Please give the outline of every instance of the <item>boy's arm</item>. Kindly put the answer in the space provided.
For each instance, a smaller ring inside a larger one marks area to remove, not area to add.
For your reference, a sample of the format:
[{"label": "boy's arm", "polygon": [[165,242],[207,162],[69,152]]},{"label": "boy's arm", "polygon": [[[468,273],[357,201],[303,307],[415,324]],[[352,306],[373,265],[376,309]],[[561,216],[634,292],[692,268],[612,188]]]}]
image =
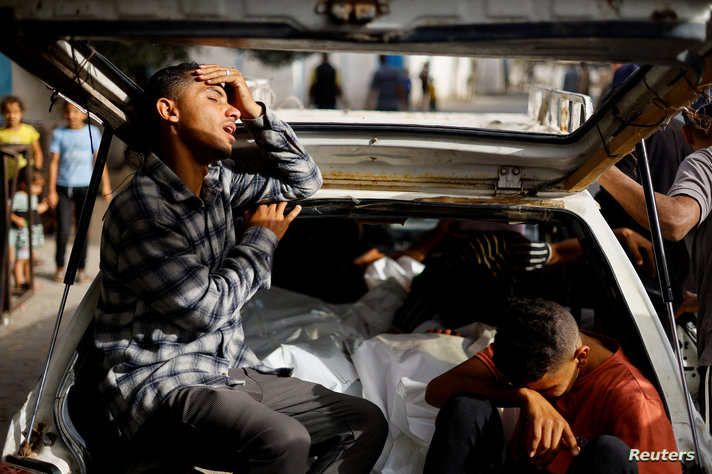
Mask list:
[{"label": "boy's arm", "polygon": [[51,153],[51,160],[49,170],[48,197],[48,202],[51,207],[55,207],[58,202],[58,196],[56,190],[56,186],[60,157],[60,153]]},{"label": "boy's arm", "polygon": [[49,205],[47,201],[45,200],[43,200],[39,202],[37,206],[37,210],[38,214],[42,214],[46,212],[49,208]]},{"label": "boy's arm", "polygon": [[[280,119],[266,107],[264,113],[255,119],[242,119],[243,123],[254,139],[263,157],[268,163],[270,167],[267,173],[235,172],[232,188],[233,196],[254,203],[260,203],[272,201],[288,201],[306,198],[315,193],[322,186],[322,177],[319,168],[299,142],[291,127]],[[233,163],[228,166],[237,167],[239,163]],[[245,203],[234,202],[234,207]]]},{"label": "boy's arm", "polygon": [[[102,174],[101,183],[101,195],[105,202],[110,202],[111,198],[112,192],[109,175],[108,172],[108,168],[105,163]],[[96,163],[97,158],[98,152],[94,152],[94,166]]]},{"label": "boy's arm", "polygon": [[427,387],[425,397],[426,402],[436,407],[440,408],[455,394],[464,392],[478,394],[492,400],[498,406],[505,407],[522,406],[525,401],[525,392],[530,390],[523,388],[516,388],[502,384],[496,380],[484,363],[478,357],[472,357],[462,363],[430,381]]},{"label": "boy's arm", "polygon": [[43,167],[43,152],[39,140],[35,140],[37,141],[32,142],[31,146],[33,154],[33,158],[34,162],[33,167],[41,171]]},{"label": "boy's arm", "polygon": [[537,392],[523,387],[519,388],[506,385],[498,381],[481,360],[473,357],[432,380],[427,386],[425,400],[430,404],[440,408],[452,395],[463,392],[480,395],[491,400],[496,406],[503,407],[517,406],[521,408],[517,431],[519,435],[519,444],[533,464],[540,468],[547,466],[556,456],[562,447],[567,447],[573,455],[578,455],[579,449],[574,435],[566,421],[550,402]]},{"label": "boy's arm", "polygon": [[[660,223],[662,235],[666,240],[679,241],[699,222],[700,214],[700,207],[697,201],[686,195],[669,196],[655,192],[655,197]],[[601,175],[598,183],[609,192],[624,209],[628,213],[642,226],[649,228],[644,195],[642,186],[626,175],[621,170],[614,166]]]},{"label": "boy's arm", "polygon": [[17,215],[13,213],[11,215],[11,220],[13,224],[17,227],[26,227],[26,220]]}]

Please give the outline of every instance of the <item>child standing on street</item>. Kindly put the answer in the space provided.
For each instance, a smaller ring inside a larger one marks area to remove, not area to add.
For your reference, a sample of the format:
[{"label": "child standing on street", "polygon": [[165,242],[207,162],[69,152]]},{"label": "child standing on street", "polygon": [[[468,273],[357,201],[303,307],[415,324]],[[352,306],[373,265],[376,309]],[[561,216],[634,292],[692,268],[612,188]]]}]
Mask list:
[{"label": "child standing on street", "polygon": [[[67,125],[54,130],[49,149],[51,156],[49,172],[49,205],[56,208],[57,220],[56,251],[55,259],[57,268],[54,279],[61,282],[64,278],[64,266],[66,247],[73,221],[78,222],[84,202],[87,196],[93,167],[101,137],[100,132],[96,126],[86,124],[87,114],[69,103],[65,103],[65,117]],[[89,281],[85,270],[87,247],[85,239],[78,267],[77,282]],[[108,173],[105,168],[102,178],[102,194],[105,200],[109,201],[111,191]]]},{"label": "child standing on street", "polygon": [[[36,170],[41,171],[43,163],[43,153],[39,142],[40,134],[33,126],[23,123],[22,121],[25,108],[20,99],[14,96],[5,96],[0,102],[0,110],[5,120],[5,125],[0,128],[0,145],[30,145],[32,152],[31,164],[35,167]],[[7,158],[7,179],[12,180],[16,171],[27,165],[27,158],[21,155],[18,160]]]},{"label": "child standing on street", "polygon": [[[39,217],[49,208],[47,201],[39,201],[39,196],[42,192],[45,180],[39,175],[33,175],[32,184],[28,186],[26,172],[20,172],[17,179],[18,188],[12,199],[12,212],[11,216],[12,226],[10,232],[10,248],[16,250],[16,258],[13,268],[15,283],[14,293],[21,293],[29,289],[32,281],[31,271],[30,239],[32,243],[32,253],[44,244],[44,229]],[[40,288],[36,283],[34,288]]]}]

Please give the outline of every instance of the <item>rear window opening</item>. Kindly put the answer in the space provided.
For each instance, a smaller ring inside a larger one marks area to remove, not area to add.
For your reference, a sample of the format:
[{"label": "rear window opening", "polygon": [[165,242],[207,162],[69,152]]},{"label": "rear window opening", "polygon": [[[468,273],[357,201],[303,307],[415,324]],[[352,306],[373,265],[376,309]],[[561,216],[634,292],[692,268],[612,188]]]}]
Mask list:
[{"label": "rear window opening", "polygon": [[[374,290],[363,274],[369,273],[368,265],[383,255],[396,259],[412,250],[425,270],[413,279],[409,291],[403,290],[401,306],[387,311],[378,327],[389,332],[421,332],[434,327],[457,330],[477,321],[496,327],[499,310],[509,296],[550,299],[557,302],[571,311],[582,329],[607,335],[619,341],[628,357],[659,387],[639,333],[606,258],[585,224],[570,212],[533,211],[527,213],[528,221],[509,225],[505,212],[499,215],[489,208],[489,219],[484,219],[484,211],[469,206],[470,218],[457,218],[458,212],[434,206],[430,210],[432,217],[427,217],[428,211],[419,206],[417,217],[405,217],[409,211],[379,209],[371,216],[368,211],[353,217],[354,209],[343,209],[343,214],[317,218],[310,214],[306,203],[303,217],[294,221],[275,252],[272,285],[275,291],[288,290],[338,308],[354,304]],[[544,242],[555,247],[563,242],[564,254],[560,265],[543,265],[527,254],[529,242],[539,245]],[[571,242],[581,247],[577,255],[571,254]],[[245,323],[247,333],[251,332],[248,306]],[[431,247],[425,241],[439,233]],[[373,211],[378,206],[365,206]],[[276,347],[265,347],[265,352]]]}]

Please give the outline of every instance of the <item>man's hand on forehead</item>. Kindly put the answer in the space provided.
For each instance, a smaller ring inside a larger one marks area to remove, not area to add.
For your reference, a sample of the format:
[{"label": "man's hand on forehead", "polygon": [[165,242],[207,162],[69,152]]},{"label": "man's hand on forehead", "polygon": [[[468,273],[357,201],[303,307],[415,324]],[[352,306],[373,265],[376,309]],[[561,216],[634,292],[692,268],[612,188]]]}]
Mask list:
[{"label": "man's hand on forehead", "polygon": [[262,107],[254,101],[242,73],[236,69],[213,64],[200,65],[196,72],[198,79],[210,85],[216,85],[224,87],[229,103],[240,111],[241,117],[249,119],[259,117],[262,113]]}]

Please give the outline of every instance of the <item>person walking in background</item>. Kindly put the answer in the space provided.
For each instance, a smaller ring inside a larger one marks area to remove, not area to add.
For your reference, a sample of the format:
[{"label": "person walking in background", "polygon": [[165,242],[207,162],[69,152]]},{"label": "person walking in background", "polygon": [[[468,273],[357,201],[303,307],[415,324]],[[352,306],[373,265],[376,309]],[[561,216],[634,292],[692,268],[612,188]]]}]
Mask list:
[{"label": "person walking in background", "polygon": [[[94,163],[101,138],[101,134],[97,127],[86,123],[87,115],[70,103],[65,103],[65,117],[67,125],[54,130],[49,149],[51,156],[49,175],[49,205],[56,208],[57,218],[56,251],[55,260],[57,269],[54,277],[54,281],[63,281],[65,256],[66,249],[72,224],[72,207],[74,207],[74,220],[78,222],[88,190]],[[77,282],[89,281],[85,270],[87,247],[87,241],[85,240],[78,266]],[[105,169],[102,178],[102,194],[107,203],[110,199],[111,191],[108,173]]]},{"label": "person walking in background", "polygon": [[588,64],[584,62],[581,62],[577,65],[573,64],[569,65],[565,73],[562,87],[564,91],[579,93],[588,95],[590,90],[590,73]]},{"label": "person walking in background", "polygon": [[367,108],[377,110],[390,111],[407,110],[401,69],[388,64],[386,55],[381,55],[379,59],[380,65],[374,74],[371,83],[367,104]]},{"label": "person walking in background", "polygon": [[[7,95],[0,100],[0,110],[5,120],[4,126],[0,127],[0,145],[30,145],[32,153],[29,161],[36,170],[41,171],[43,164],[43,153],[39,142],[40,134],[33,126],[22,122],[25,109],[21,100],[15,96]],[[7,179],[12,180],[16,171],[26,166],[28,162],[27,157],[20,155],[17,160],[10,158],[6,158],[7,162]]]},{"label": "person walking in background", "polygon": [[421,107],[422,110],[426,110],[430,101],[430,90],[431,80],[429,72],[429,66],[430,64],[429,61],[424,64],[419,76],[421,83],[421,90],[422,94]]},{"label": "person walking in background", "polygon": [[322,56],[322,63],[314,69],[311,80],[311,84],[309,92],[310,104],[319,109],[335,109],[337,105],[337,98],[343,101],[341,88],[339,74],[329,62],[328,54],[324,53]]},{"label": "person walking in background", "polygon": [[579,72],[577,66],[574,64],[570,64],[565,71],[562,88],[565,91],[572,92],[576,92],[578,84],[579,76]]},{"label": "person walking in background", "polygon": [[[32,178],[32,183],[28,187],[27,173],[23,172],[18,175],[17,183],[18,189],[14,194],[12,200],[11,228],[9,238],[11,251],[16,250],[16,258],[13,268],[15,283],[14,293],[21,293],[29,289],[32,281],[31,270],[31,263],[30,240],[32,243],[32,254],[44,244],[44,230],[39,216],[48,210],[49,206],[46,200],[39,202],[39,197],[42,192],[45,181],[41,175],[35,173]],[[39,285],[35,284],[35,288],[39,288]]]}]

